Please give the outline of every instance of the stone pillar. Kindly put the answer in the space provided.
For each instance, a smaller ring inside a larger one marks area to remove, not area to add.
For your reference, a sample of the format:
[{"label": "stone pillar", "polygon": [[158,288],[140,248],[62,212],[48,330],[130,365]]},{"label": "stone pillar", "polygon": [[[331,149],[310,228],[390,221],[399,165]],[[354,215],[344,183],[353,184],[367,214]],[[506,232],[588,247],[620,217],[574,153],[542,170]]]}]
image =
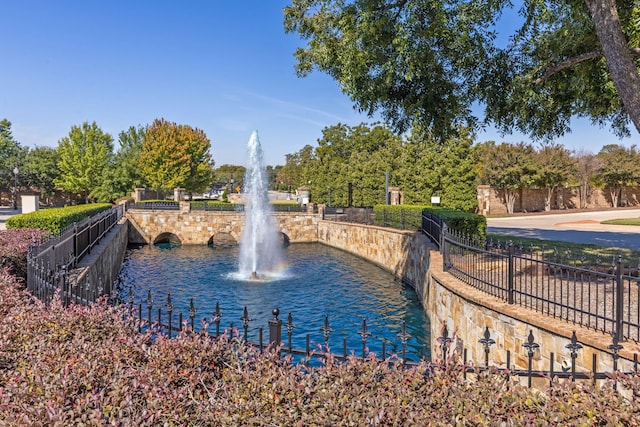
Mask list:
[{"label": "stone pillar", "polygon": [[180,201],[179,204],[179,209],[181,213],[189,213],[191,210],[191,205],[189,202],[185,201]]},{"label": "stone pillar", "polygon": [[491,189],[489,185],[479,185],[477,188],[478,211],[481,215],[486,216],[490,213],[490,193]]},{"label": "stone pillar", "polygon": [[139,202],[144,200],[145,198],[145,188],[135,188],[131,195],[135,202]]},{"label": "stone pillar", "polygon": [[309,187],[303,186],[298,188],[297,192],[298,192],[299,203],[302,205],[307,205],[310,201],[310,191]]},{"label": "stone pillar", "polygon": [[307,213],[309,213],[313,214],[314,212],[314,204],[312,203],[308,203],[307,206]]},{"label": "stone pillar", "polygon": [[26,195],[22,194],[21,197],[22,213],[28,213],[33,212],[39,210],[39,194]]},{"label": "stone pillar", "polygon": [[184,189],[177,187],[178,188],[174,188],[174,201],[179,201],[177,202],[184,200]]},{"label": "stone pillar", "polygon": [[389,195],[389,204],[392,205],[397,205],[402,204],[402,193],[399,188],[400,187],[388,187]]}]

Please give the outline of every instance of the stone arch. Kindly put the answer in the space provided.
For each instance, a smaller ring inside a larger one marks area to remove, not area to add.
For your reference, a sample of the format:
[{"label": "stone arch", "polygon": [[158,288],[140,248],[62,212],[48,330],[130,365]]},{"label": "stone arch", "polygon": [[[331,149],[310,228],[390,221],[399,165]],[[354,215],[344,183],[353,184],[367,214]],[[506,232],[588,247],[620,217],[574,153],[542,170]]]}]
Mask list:
[{"label": "stone arch", "polygon": [[179,245],[183,244],[179,237],[175,234],[170,232],[162,232],[153,240],[153,244],[162,244]]},{"label": "stone arch", "polygon": [[220,232],[211,236],[206,244],[211,247],[227,247],[234,246],[238,245],[238,242],[231,233],[225,232]]}]

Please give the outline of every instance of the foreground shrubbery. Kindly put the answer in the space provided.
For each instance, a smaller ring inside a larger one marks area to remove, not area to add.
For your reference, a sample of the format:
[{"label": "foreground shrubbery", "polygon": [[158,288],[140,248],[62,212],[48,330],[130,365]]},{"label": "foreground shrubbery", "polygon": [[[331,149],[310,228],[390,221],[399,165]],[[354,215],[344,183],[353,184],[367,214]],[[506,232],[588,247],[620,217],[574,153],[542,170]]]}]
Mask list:
[{"label": "foreground shrubbery", "polygon": [[[399,363],[389,367],[374,360],[355,360],[339,366],[330,357],[324,367],[309,368],[284,362],[271,352],[260,354],[237,339],[224,336],[218,339],[187,332],[172,340],[160,337],[154,340],[150,333],[139,334],[121,310],[108,306],[104,301],[87,308],[76,306],[64,309],[57,300],[47,307],[31,298],[5,270],[0,275],[0,424],[61,426],[74,425],[115,425],[120,426],[175,425],[238,426],[242,425],[325,426],[354,425],[638,425],[640,408],[637,401],[625,401],[608,383],[595,390],[588,381],[559,384],[550,392],[538,393],[510,382],[502,375],[482,375],[474,382],[464,380],[459,364],[453,359],[446,370],[433,369],[427,363],[406,371]],[[627,386],[640,392],[638,379],[623,379]]]},{"label": "foreground shrubbery", "polygon": [[26,280],[27,268],[27,252],[30,245],[40,242],[48,236],[48,232],[37,229],[25,228],[27,229],[13,229],[0,231],[0,269],[7,268],[9,273]]}]

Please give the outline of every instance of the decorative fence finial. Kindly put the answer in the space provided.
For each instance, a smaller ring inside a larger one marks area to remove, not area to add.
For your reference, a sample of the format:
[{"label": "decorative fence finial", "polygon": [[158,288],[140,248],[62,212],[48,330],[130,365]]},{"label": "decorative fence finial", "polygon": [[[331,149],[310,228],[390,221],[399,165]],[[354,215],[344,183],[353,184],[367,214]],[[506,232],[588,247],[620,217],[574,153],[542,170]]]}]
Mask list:
[{"label": "decorative fence finial", "polygon": [[486,326],[483,338],[478,341],[482,344],[483,344],[485,353],[485,367],[489,367],[489,358],[490,346],[494,345],[495,344],[495,340],[491,339],[490,336],[490,332],[488,328],[488,326]]}]

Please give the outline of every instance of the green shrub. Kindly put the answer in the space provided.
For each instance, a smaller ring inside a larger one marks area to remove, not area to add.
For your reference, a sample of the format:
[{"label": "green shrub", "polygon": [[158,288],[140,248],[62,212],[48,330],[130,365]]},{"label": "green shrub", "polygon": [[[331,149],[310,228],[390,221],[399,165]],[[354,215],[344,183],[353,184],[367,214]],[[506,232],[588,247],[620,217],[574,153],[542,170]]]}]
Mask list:
[{"label": "green shrub", "polygon": [[195,201],[191,201],[190,204],[192,208],[203,208],[206,204],[207,206],[218,205],[229,205],[229,202],[225,202],[220,200],[199,200]]},{"label": "green shrub", "polygon": [[427,207],[424,211],[439,217],[447,226],[449,230],[458,232],[469,237],[474,237],[478,239],[485,240],[486,236],[486,217],[480,215],[452,209],[439,207]]},{"label": "green shrub", "polygon": [[74,223],[95,215],[112,207],[111,204],[102,203],[100,204],[90,204],[40,210],[25,214],[18,214],[7,219],[6,225],[7,229],[36,228],[48,231],[55,236]]},{"label": "green shrub", "polygon": [[422,216],[423,212],[432,214],[441,219],[447,226],[450,230],[454,230],[467,236],[474,236],[479,239],[484,240],[486,236],[486,218],[483,216],[454,209],[430,206],[413,205],[376,205],[374,208],[374,225],[387,226],[401,229],[414,230],[420,230],[422,226]]}]

